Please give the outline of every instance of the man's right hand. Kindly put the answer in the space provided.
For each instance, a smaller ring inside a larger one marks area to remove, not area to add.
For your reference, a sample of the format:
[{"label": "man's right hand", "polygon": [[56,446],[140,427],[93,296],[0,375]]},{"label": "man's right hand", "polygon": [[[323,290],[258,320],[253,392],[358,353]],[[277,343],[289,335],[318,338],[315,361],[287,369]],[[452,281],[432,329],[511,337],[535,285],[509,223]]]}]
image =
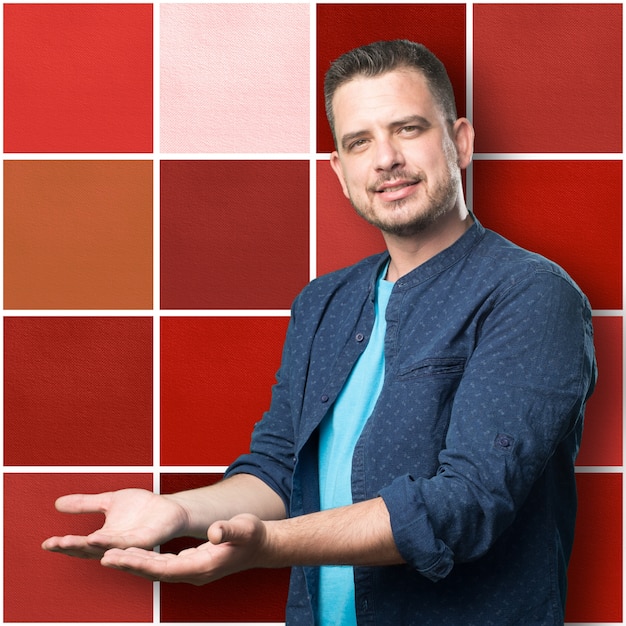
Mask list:
[{"label": "man's right hand", "polygon": [[173,499],[140,489],[126,489],[118,491],[87,495],[79,494],[63,496],[54,503],[58,511],[71,514],[88,513],[104,513],[106,522],[100,529],[86,536],[68,535],[60,537],[52,537],[43,542],[42,549],[82,558],[100,559],[106,550],[113,548],[121,548],[136,547],[150,549],[170,539],[184,534],[188,526],[187,511]]}]

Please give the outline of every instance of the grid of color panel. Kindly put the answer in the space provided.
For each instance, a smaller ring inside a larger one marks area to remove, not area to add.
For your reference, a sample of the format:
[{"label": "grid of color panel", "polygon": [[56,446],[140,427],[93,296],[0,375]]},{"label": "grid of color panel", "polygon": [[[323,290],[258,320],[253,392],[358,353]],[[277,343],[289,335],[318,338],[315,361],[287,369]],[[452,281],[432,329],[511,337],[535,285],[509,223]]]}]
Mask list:
[{"label": "grid of color panel", "polygon": [[[283,623],[288,571],[249,571],[202,588],[149,582],[40,550],[41,540],[52,534],[87,533],[99,526],[100,515],[72,516],[57,514],[52,503],[60,494],[140,487],[166,493],[215,482],[234,457],[247,449],[251,428],[267,408],[293,298],[311,278],[351,263],[384,247],[380,235],[353,215],[327,162],[333,142],[325,120],[321,84],[329,62],[351,47],[379,39],[408,38],[424,42],[445,62],[455,87],[460,114],[471,117],[477,132],[475,161],[464,177],[469,203],[483,224],[563,265],[592,301],[600,378],[586,415],[586,429],[577,468],[580,502],[566,619],[568,624],[622,624],[623,560],[624,384],[622,67],[624,3],[464,2],[447,3],[185,2],[3,3],[3,408],[3,623]],[[194,543],[180,539],[162,548],[177,551]]]}]

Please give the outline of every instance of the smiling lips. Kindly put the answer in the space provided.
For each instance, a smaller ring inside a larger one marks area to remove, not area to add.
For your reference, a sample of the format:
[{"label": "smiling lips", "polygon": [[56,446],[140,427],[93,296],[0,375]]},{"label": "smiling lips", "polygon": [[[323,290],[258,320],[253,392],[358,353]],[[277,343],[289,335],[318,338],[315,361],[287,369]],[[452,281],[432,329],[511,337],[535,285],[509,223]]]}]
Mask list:
[{"label": "smiling lips", "polygon": [[421,179],[417,178],[418,179],[399,179],[385,182],[374,187],[374,191],[385,201],[390,202],[406,198],[414,193]]}]

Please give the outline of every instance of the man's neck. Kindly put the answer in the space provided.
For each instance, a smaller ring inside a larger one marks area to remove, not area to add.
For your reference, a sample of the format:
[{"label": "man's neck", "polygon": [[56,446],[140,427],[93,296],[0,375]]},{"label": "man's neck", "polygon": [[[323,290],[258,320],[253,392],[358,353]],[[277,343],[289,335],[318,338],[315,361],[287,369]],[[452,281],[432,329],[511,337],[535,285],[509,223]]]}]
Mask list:
[{"label": "man's neck", "polygon": [[394,282],[410,272],[453,244],[470,228],[474,221],[472,216],[463,205],[443,216],[429,228],[411,236],[400,236],[382,233],[391,257],[386,279]]}]

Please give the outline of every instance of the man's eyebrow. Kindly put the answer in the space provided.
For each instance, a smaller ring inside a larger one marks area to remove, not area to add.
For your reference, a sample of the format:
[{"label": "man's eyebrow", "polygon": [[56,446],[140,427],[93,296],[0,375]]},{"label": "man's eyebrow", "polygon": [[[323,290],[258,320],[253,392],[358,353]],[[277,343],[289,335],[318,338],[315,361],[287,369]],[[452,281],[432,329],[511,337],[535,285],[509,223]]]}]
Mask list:
[{"label": "man's eyebrow", "polygon": [[416,114],[401,119],[393,122],[389,126],[392,128],[396,128],[408,125],[417,125],[421,126],[425,128],[429,128],[433,125],[430,121],[422,116]]},{"label": "man's eyebrow", "polygon": [[354,140],[362,138],[368,134],[366,130],[360,130],[362,131],[357,131],[346,134],[342,136],[341,141],[342,149],[347,150],[349,146]]}]

